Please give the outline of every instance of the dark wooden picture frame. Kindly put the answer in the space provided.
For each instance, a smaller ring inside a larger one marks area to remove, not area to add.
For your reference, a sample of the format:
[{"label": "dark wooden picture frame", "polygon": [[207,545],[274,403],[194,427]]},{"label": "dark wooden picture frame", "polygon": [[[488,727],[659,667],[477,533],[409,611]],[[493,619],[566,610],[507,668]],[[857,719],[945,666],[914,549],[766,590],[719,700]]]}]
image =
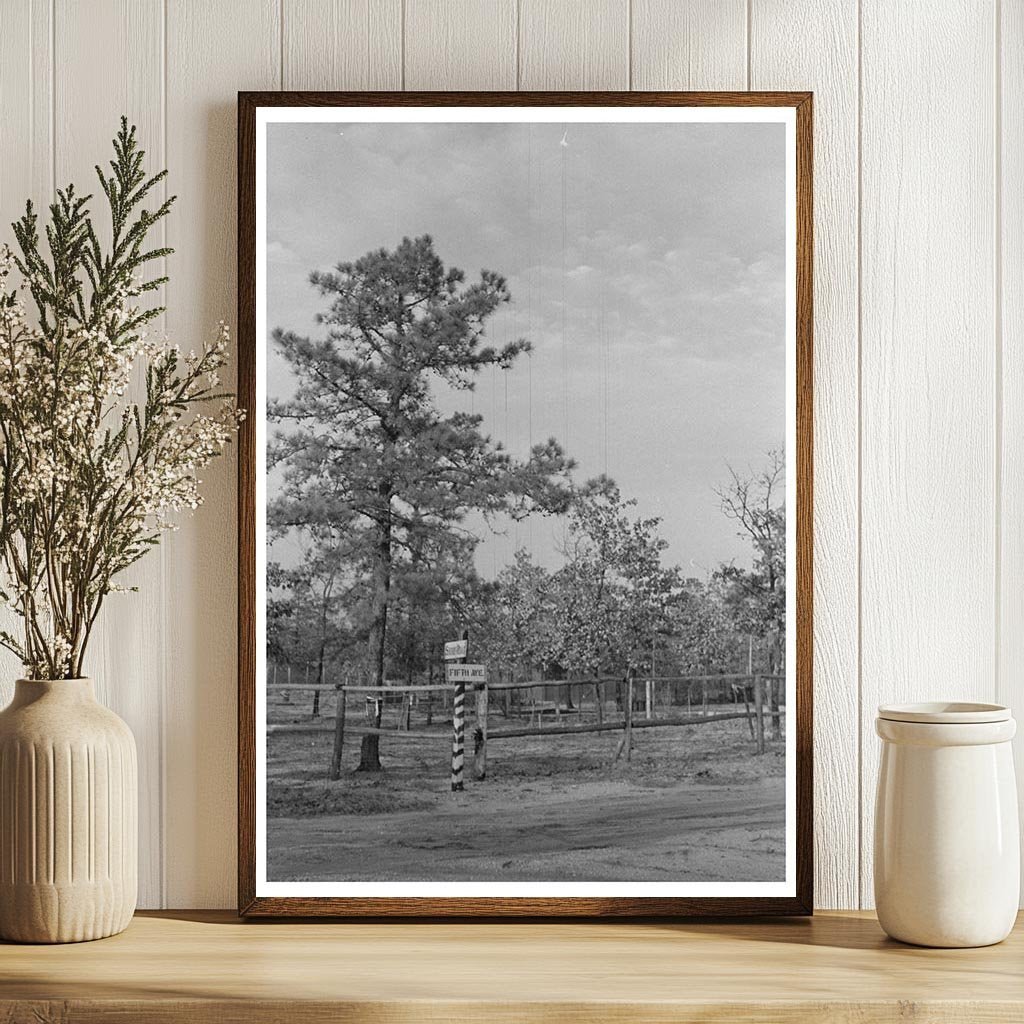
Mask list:
[{"label": "dark wooden picture frame", "polygon": [[240,430],[238,480],[239,575],[238,582],[238,911],[245,916],[425,917],[605,917],[609,918],[780,915],[811,915],[813,904],[812,767],[812,521],[813,476],[812,451],[812,96],[809,92],[377,93],[285,92],[243,92],[238,97],[238,402],[243,409],[256,408],[256,253],[256,116],[260,107],[295,107],[578,106],[789,107],[795,110],[796,137],[796,452],[796,528],[796,709],[786,717],[795,725],[796,806],[795,811],[796,877],[795,896],[686,898],[664,897],[285,897],[257,896],[257,811],[256,645],[265,641],[256,635],[256,472],[255,417],[249,414]]}]

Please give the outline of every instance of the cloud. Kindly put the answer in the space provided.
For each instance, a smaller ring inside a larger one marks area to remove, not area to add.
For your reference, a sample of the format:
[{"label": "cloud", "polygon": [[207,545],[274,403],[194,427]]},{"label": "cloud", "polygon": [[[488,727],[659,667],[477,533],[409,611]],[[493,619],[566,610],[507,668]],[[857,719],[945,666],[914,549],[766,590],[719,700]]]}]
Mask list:
[{"label": "cloud", "polygon": [[300,258],[296,252],[278,240],[272,240],[267,242],[266,249],[266,258],[269,264],[297,264],[301,262]]},{"label": "cloud", "polygon": [[594,267],[584,264],[580,264],[566,272],[566,277],[572,280],[577,281],[586,278],[595,272]]},{"label": "cloud", "polygon": [[306,283],[308,269],[357,258],[371,248],[394,245],[403,235],[432,234],[442,259],[465,270],[470,283],[484,266],[506,275],[514,300],[488,323],[487,334],[497,344],[525,335],[535,348],[505,374],[482,375],[474,393],[449,397],[485,414],[485,428],[519,454],[533,441],[555,434],[581,462],[581,477],[607,470],[650,509],[666,515],[666,533],[675,553],[706,564],[745,553],[708,498],[727,460],[744,464],[780,442],[786,382],[781,358],[784,324],[784,133],[778,126],[759,124],[635,125],[573,124],[562,148],[563,124],[450,124],[274,125],[268,150],[270,292],[267,312],[272,323],[309,332],[323,300]]}]

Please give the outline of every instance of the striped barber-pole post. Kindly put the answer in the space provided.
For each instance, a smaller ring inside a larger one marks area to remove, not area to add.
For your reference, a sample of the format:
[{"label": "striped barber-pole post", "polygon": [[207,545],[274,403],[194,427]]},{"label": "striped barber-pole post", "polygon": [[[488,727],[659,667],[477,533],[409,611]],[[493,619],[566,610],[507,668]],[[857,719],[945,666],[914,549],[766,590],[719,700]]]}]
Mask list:
[{"label": "striped barber-pole post", "polygon": [[[451,767],[451,790],[453,792],[463,792],[465,706],[465,680],[456,680],[453,704],[453,733]],[[469,647],[469,630],[463,630],[461,645],[454,643],[450,646],[456,649],[456,657],[454,661],[464,664],[468,661]]]},{"label": "striped barber-pole post", "polygon": [[451,769],[451,792],[463,792],[464,744],[464,713],[465,691],[464,683],[460,682],[456,686],[453,705],[453,735]]}]

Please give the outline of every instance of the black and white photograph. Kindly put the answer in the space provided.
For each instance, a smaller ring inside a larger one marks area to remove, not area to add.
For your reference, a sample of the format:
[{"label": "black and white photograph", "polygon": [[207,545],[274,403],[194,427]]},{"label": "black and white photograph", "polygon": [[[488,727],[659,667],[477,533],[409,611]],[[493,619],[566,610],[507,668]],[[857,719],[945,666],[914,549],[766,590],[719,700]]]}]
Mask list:
[{"label": "black and white photograph", "polygon": [[792,896],[794,883],[795,504],[793,116],[789,110],[590,110],[298,109],[260,112],[257,154],[257,881],[260,895]]}]

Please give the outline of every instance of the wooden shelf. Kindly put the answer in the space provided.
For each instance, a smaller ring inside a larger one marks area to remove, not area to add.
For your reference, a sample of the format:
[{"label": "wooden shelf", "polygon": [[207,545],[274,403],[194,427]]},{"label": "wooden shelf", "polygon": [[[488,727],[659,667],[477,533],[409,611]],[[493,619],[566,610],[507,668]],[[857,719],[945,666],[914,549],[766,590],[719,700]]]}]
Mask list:
[{"label": "wooden shelf", "polygon": [[231,912],[141,912],[125,934],[98,942],[53,947],[0,944],[0,1020],[5,1024],[93,1024],[100,1021],[240,1024],[248,1021],[383,1022],[573,1022],[828,1022],[834,1024],[913,1020],[981,1024],[1024,1020],[1024,921],[1004,944],[977,950],[924,950],[887,941],[871,914],[826,912],[813,918],[744,923],[351,923],[239,922]]}]

